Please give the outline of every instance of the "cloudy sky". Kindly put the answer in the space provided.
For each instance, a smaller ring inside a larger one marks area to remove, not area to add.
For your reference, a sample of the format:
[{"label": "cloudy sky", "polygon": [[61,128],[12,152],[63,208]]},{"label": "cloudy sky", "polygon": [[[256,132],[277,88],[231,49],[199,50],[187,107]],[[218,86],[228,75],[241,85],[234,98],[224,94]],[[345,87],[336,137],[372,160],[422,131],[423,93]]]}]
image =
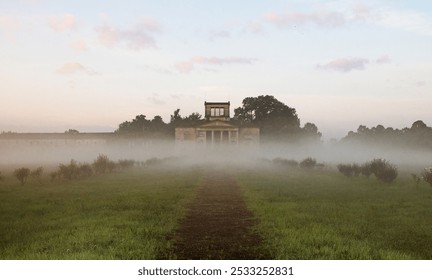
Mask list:
[{"label": "cloudy sky", "polygon": [[197,112],[203,114],[203,101],[231,101],[232,109],[240,106],[244,97],[269,94],[297,110],[301,123],[314,122],[323,133],[325,139],[342,137],[362,124],[369,126],[380,124],[397,128],[408,126],[420,118],[432,127],[432,4],[428,1],[383,0],[351,1],[259,0],[216,1],[192,0],[124,0],[120,1],[104,0],[0,0],[0,131],[35,132],[39,131],[60,132],[73,128],[82,131],[112,131],[122,122],[142,113],[150,119],[160,114],[166,122],[174,110],[180,107],[182,116]]}]

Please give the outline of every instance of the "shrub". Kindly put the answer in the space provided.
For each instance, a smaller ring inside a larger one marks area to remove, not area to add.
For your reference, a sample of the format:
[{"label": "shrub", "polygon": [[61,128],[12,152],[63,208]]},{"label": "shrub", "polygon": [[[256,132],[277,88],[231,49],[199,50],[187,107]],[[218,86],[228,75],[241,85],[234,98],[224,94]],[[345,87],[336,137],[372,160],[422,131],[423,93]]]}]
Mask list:
[{"label": "shrub", "polygon": [[368,162],[361,165],[360,170],[361,170],[361,174],[367,177],[369,177],[373,174],[372,170],[372,166],[370,162]]},{"label": "shrub", "polygon": [[390,183],[394,181],[398,175],[397,168],[391,164],[387,161],[382,159],[374,159],[370,164],[372,173],[377,177],[377,179],[383,182]]},{"label": "shrub", "polygon": [[35,169],[30,172],[30,176],[35,179],[40,180],[43,172],[43,167],[39,167]]},{"label": "shrub", "polygon": [[340,172],[344,175],[348,177],[350,177],[354,175],[354,173],[351,165],[349,164],[341,164],[337,165],[337,167],[339,171]]},{"label": "shrub", "polygon": [[3,181],[4,179],[4,178],[1,173],[0,171],[0,181]]},{"label": "shrub", "polygon": [[91,165],[87,163],[82,163],[78,164],[75,160],[71,160],[69,164],[68,165],[62,164],[59,165],[59,169],[57,171],[50,173],[51,180],[55,180],[57,178],[62,178],[68,180],[78,179],[82,179],[87,178],[93,175],[93,170]]},{"label": "shrub", "polygon": [[361,174],[361,166],[360,166],[357,164],[339,164],[337,167],[339,171],[347,177],[358,176]]},{"label": "shrub", "polygon": [[14,175],[21,183],[23,185],[25,184],[30,173],[30,169],[26,168],[19,168],[14,171]]},{"label": "shrub", "polygon": [[315,167],[317,162],[316,161],[314,158],[309,157],[300,162],[300,167],[305,168],[313,168]]},{"label": "shrub", "polygon": [[339,164],[337,167],[339,171],[347,177],[358,176],[361,174],[368,177],[372,174],[376,176],[378,180],[389,183],[393,182],[397,176],[398,172],[396,167],[392,165],[387,161],[382,159],[374,159],[373,161],[367,162],[363,165],[353,164]]},{"label": "shrub", "polygon": [[79,176],[79,167],[76,161],[72,159],[68,165],[61,164],[59,165],[58,176],[63,178],[64,179],[68,180],[77,179]]},{"label": "shrub", "polygon": [[129,168],[133,166],[134,166],[135,162],[134,160],[119,160],[118,162],[119,166],[123,169]]},{"label": "shrub", "polygon": [[86,163],[82,163],[84,164],[80,164],[78,170],[80,179],[81,178],[87,178],[92,176],[93,174],[93,170],[90,164]]},{"label": "shrub", "polygon": [[431,187],[432,185],[432,168],[426,168],[422,174],[423,180],[429,184]]},{"label": "shrub", "polygon": [[116,166],[114,162],[109,159],[106,155],[99,155],[95,161],[93,163],[93,167],[95,171],[96,174],[101,174],[114,171],[115,166]]}]

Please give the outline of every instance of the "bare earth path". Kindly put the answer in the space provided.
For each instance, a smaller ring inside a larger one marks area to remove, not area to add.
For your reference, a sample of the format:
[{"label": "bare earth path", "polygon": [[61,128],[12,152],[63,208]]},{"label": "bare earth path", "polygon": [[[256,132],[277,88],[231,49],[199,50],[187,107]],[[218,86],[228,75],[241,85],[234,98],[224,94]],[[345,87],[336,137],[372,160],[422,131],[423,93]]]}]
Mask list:
[{"label": "bare earth path", "polygon": [[214,171],[207,174],[202,185],[198,191],[196,198],[192,202],[184,219],[175,235],[175,245],[174,254],[179,259],[268,259],[268,254],[260,247],[261,239],[259,235],[253,232],[253,226],[255,222],[253,215],[247,208],[239,187],[235,180],[223,171]]}]

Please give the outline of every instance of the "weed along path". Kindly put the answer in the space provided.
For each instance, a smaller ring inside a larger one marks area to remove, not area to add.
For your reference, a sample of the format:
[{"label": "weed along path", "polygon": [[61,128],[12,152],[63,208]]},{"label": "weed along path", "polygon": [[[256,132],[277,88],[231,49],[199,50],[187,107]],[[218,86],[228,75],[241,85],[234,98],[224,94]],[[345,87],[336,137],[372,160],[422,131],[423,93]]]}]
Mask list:
[{"label": "weed along path", "polygon": [[255,223],[253,215],[247,208],[239,186],[231,176],[224,172],[220,171],[213,172],[208,172],[195,198],[190,205],[186,215],[179,227],[175,235],[175,242],[174,255],[179,259],[264,259],[268,258],[268,254],[261,249],[261,239],[259,235],[252,230]]}]

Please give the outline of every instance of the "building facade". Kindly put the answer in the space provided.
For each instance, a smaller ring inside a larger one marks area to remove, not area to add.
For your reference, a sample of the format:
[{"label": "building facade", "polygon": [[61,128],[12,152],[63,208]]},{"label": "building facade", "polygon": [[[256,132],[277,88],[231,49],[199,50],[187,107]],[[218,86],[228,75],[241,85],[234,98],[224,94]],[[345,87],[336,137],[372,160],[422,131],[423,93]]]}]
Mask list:
[{"label": "building facade", "polygon": [[260,133],[259,128],[255,127],[240,127],[232,123],[230,119],[230,102],[205,102],[205,120],[201,123],[193,127],[179,127],[175,128],[175,139],[176,145],[189,144],[195,144],[203,146],[217,146],[222,144],[229,145],[258,145]]}]

